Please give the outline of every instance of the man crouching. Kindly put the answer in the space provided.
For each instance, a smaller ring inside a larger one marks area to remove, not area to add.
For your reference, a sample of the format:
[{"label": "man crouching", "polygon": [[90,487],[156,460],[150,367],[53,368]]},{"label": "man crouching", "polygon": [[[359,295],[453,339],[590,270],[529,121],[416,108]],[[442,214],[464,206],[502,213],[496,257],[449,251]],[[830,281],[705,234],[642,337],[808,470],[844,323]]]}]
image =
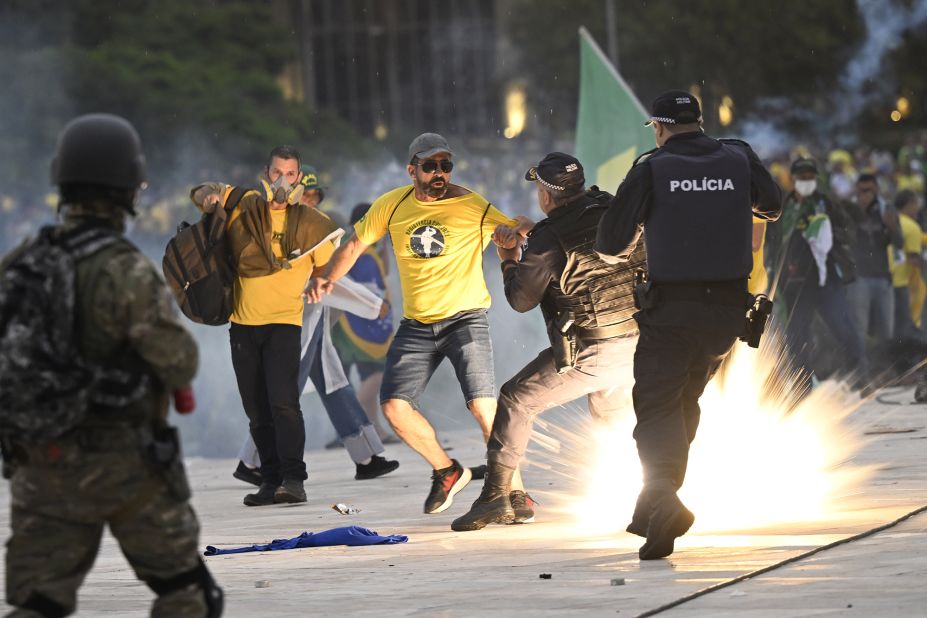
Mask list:
[{"label": "man crouching", "polygon": [[587,191],[581,162],[569,155],[554,151],[526,173],[525,180],[536,181],[539,206],[548,217],[534,227],[523,250],[514,234],[500,227],[495,235],[503,273],[505,296],[514,310],[525,313],[540,304],[551,344],[502,387],[488,447],[488,468],[481,494],[468,513],[453,521],[453,531],[478,530],[489,524],[527,521],[533,517],[532,500],[526,495],[509,492],[512,475],[524,455],[536,414],[586,395],[594,418],[606,421],[614,417],[620,403],[614,389],[616,372],[629,348],[620,340],[636,333],[633,296],[634,271],[645,263],[643,248],[636,249],[628,261],[614,266],[601,261],[593,250],[598,224],[612,196],[593,187]]}]

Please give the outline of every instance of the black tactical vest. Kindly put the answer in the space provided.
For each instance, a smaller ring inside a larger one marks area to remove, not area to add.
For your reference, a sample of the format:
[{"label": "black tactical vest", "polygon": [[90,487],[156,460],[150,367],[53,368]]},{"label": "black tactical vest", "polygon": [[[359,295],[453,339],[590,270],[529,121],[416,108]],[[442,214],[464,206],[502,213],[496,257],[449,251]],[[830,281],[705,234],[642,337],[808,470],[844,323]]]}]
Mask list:
[{"label": "black tactical vest", "polygon": [[580,216],[561,217],[548,223],[548,228],[556,237],[566,256],[566,264],[559,281],[559,289],[551,288],[548,294],[559,314],[565,311],[573,312],[576,327],[585,328],[598,328],[626,323],[628,333],[636,331],[638,327],[632,317],[635,312],[633,297],[634,271],[645,267],[646,258],[643,243],[638,243],[628,262],[612,265],[603,262],[593,249],[599,222],[608,207],[607,203],[601,203],[587,196],[579,203],[584,206]]},{"label": "black tactical vest", "polygon": [[721,147],[713,153],[695,156],[677,154],[661,149],[648,160],[652,173],[653,195],[651,210],[643,225],[650,277],[654,282],[721,281],[747,278],[752,269],[752,212],[749,161],[743,147],[723,142]]}]

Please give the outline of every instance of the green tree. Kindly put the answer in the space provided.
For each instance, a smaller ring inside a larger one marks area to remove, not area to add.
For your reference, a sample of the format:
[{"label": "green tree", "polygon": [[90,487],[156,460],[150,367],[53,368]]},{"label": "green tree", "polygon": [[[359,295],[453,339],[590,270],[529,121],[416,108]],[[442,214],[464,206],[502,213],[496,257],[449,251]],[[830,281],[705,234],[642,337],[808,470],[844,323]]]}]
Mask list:
[{"label": "green tree", "polygon": [[[659,92],[672,88],[688,88],[693,84],[700,85],[709,128],[718,121],[713,112],[723,96],[732,96],[740,116],[759,100],[785,96],[812,105],[831,88],[864,32],[853,0],[833,0],[809,3],[798,0],[762,3],[745,0],[718,0],[680,3],[671,0],[619,1],[617,26],[620,71],[646,106]],[[606,40],[604,0],[582,0],[566,3],[549,0],[514,0],[508,30],[513,44],[529,61],[522,64],[532,87],[528,93],[540,110],[554,109],[559,128],[569,131],[573,126],[578,74],[578,26],[585,25],[603,46]]]}]

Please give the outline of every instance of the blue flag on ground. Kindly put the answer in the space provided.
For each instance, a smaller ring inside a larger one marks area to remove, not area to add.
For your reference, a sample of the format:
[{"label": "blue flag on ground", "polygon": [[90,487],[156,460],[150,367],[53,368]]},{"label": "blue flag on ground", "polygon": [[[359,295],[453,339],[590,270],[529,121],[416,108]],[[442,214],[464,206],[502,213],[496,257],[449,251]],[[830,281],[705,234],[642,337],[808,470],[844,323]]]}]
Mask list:
[{"label": "blue flag on ground", "polygon": [[267,544],[225,549],[220,549],[213,546],[207,546],[204,555],[209,556],[240,553],[269,551],[302,548],[343,545],[348,546],[363,546],[367,545],[404,543],[408,541],[408,537],[404,535],[394,535],[382,536],[371,530],[357,526],[348,526],[316,533],[310,532],[304,532],[296,537],[285,539],[276,539]]}]

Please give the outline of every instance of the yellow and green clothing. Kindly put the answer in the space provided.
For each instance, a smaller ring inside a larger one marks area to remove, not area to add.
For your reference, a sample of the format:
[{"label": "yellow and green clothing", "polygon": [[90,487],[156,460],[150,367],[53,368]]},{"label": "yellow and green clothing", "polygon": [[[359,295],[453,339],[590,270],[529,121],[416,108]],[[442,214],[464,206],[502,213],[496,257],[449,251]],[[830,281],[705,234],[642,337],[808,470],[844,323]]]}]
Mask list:
[{"label": "yellow and green clothing", "polygon": [[[892,275],[893,287],[908,287],[912,319],[916,325],[920,326],[922,312],[927,294],[927,289],[920,270],[913,268],[907,259],[899,264],[895,262],[892,248],[889,246],[889,257]],[[903,241],[903,252],[906,256],[910,254],[921,255],[925,236],[918,223],[913,219],[904,214],[899,214],[899,219]]]},{"label": "yellow and green clothing", "polygon": [[408,185],[388,192],[376,200],[367,213],[354,227],[358,240],[367,245],[372,245],[387,234],[391,236],[403,293],[403,317],[426,323],[436,323],[460,312],[490,307],[491,299],[482,273],[482,257],[496,226],[502,224],[514,227],[516,222],[503,214],[477,193],[469,192],[461,196],[425,203],[416,199],[412,186]]},{"label": "yellow and green clothing", "polygon": [[[366,319],[344,311],[332,329],[332,339],[343,363],[377,363],[382,364],[393,337],[393,318],[391,310],[387,315],[374,319]],[[365,286],[372,292],[390,302],[390,298],[386,285],[386,267],[376,248],[371,245],[358,259],[348,274],[351,279]]]}]

